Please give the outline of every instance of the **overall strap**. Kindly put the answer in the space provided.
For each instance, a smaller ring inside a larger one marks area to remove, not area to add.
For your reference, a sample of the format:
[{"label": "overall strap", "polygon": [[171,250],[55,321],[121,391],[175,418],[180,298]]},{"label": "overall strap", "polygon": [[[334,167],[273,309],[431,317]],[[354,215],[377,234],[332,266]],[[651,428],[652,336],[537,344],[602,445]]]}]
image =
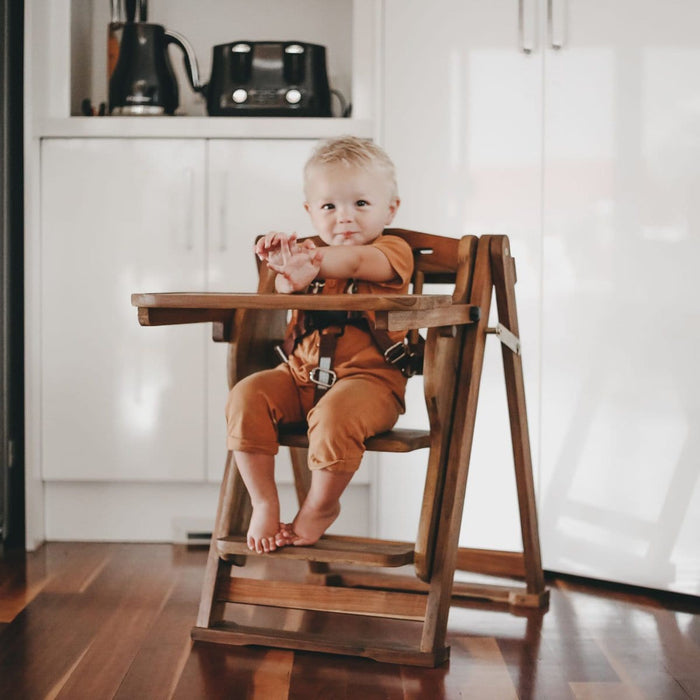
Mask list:
[{"label": "overall strap", "polygon": [[[297,310],[295,317],[295,323],[289,326],[286,333],[281,346],[275,348],[285,362],[293,352],[297,344],[304,336],[309,334],[313,329],[308,328],[307,316],[303,310]],[[314,280],[306,290],[305,294],[321,294],[325,286],[325,280]]]}]

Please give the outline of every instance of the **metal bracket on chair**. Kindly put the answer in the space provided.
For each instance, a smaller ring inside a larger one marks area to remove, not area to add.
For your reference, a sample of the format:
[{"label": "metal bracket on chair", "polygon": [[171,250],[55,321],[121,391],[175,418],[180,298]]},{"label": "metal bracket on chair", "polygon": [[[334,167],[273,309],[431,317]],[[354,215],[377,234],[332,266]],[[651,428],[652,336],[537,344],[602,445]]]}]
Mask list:
[{"label": "metal bracket on chair", "polygon": [[494,334],[498,336],[499,340],[517,355],[520,355],[521,348],[520,339],[508,329],[500,323],[495,327],[489,327],[486,329],[486,333]]}]

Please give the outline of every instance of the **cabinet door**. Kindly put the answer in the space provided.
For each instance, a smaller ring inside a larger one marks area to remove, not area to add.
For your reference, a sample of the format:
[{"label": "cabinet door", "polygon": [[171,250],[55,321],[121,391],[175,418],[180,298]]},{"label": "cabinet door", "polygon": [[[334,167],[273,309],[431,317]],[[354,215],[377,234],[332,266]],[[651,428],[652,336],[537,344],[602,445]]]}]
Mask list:
[{"label": "cabinet door", "polygon": [[697,309],[700,205],[698,194],[700,62],[697,33],[700,5],[692,0],[680,0],[672,4],[637,0],[568,2],[568,18],[562,0],[554,0],[552,22],[555,41],[564,42],[560,51],[546,51],[544,300],[541,522],[545,568],[695,594],[700,593],[700,480],[698,476],[700,410],[697,353],[700,337]]},{"label": "cabinet door", "polygon": [[56,139],[42,141],[41,326],[42,407],[41,412],[42,464],[44,479],[109,480],[190,480],[204,477],[205,379],[205,330],[195,327],[140,328],[129,296],[135,292],[204,289],[204,143],[196,141]]},{"label": "cabinet door", "polygon": [[[383,143],[395,162],[402,201],[396,221],[397,226],[457,237],[467,234],[501,233],[509,235],[518,268],[518,299],[532,445],[536,460],[538,428],[540,239],[541,235],[541,51],[523,52],[522,45],[531,43],[536,5],[525,0],[523,38],[518,40],[518,4],[510,0],[439,0],[433,4],[417,0],[387,0],[384,27],[385,53]],[[495,338],[488,343],[462,535],[464,544],[498,548],[520,548],[520,539],[500,349]],[[379,490],[379,536],[398,539],[408,537],[420,507],[426,456],[421,452],[405,457],[382,456]],[[409,381],[408,411],[401,424],[418,427],[427,425],[420,381]],[[401,498],[396,497],[397,482],[401,484]]]},{"label": "cabinet door", "polygon": [[[304,201],[302,169],[316,141],[310,140],[212,140],[208,142],[208,172],[209,188],[208,207],[209,227],[208,262],[208,284],[211,291],[234,292],[256,291],[258,278],[253,249],[255,237],[273,230],[296,232],[301,236],[313,235],[309,218],[303,206]],[[217,483],[221,479],[226,452],[224,408],[227,394],[226,361],[227,344],[211,344],[208,351],[209,364],[208,477]],[[290,469],[285,449],[281,450],[278,462],[278,480],[290,480]]]}]

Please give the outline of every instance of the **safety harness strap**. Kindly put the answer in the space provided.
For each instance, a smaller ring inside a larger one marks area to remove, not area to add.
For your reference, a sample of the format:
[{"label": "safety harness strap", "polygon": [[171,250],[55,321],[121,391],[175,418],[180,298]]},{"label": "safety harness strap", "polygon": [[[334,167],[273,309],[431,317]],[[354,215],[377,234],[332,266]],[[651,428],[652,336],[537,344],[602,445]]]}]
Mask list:
[{"label": "safety harness strap", "polygon": [[[311,371],[309,378],[316,386],[314,404],[335,383],[336,375],[332,368],[338,338],[343,335],[345,326],[349,324],[359,326],[368,332],[387,363],[396,367],[406,376],[411,376],[420,370],[422,365],[424,340],[418,334],[418,344],[408,344],[405,339],[397,342],[392,339],[386,330],[376,328],[373,319],[367,312],[349,311],[306,311],[296,311],[295,323],[290,326],[281,346],[277,346],[276,351],[285,362],[293,352],[298,342],[304,337],[315,331],[320,331],[319,365]],[[316,280],[308,293],[320,293],[326,283],[322,280]],[[349,289],[354,290],[354,283],[351,279]]]}]

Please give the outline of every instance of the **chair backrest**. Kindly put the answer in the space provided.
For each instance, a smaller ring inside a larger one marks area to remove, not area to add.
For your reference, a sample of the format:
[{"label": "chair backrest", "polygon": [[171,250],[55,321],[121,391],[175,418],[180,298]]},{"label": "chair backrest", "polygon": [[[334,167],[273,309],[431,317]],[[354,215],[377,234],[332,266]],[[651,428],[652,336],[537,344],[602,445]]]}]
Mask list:
[{"label": "chair backrest", "polygon": [[414,260],[413,289],[414,293],[423,293],[422,284],[455,284],[458,270],[460,266],[459,253],[460,239],[451,238],[404,229],[385,229],[385,235],[394,235],[400,237],[410,245],[414,253]]},{"label": "chair backrest", "polygon": [[[394,228],[385,230],[385,235],[394,235],[400,237],[410,245],[414,254],[414,270],[412,278],[412,293],[417,294],[428,293],[433,290],[425,288],[435,285],[450,287],[454,302],[465,302],[468,296],[471,271],[469,246],[464,246],[468,239],[458,239],[410,230]],[[418,329],[408,332],[409,345],[417,347],[421,344]]]}]

